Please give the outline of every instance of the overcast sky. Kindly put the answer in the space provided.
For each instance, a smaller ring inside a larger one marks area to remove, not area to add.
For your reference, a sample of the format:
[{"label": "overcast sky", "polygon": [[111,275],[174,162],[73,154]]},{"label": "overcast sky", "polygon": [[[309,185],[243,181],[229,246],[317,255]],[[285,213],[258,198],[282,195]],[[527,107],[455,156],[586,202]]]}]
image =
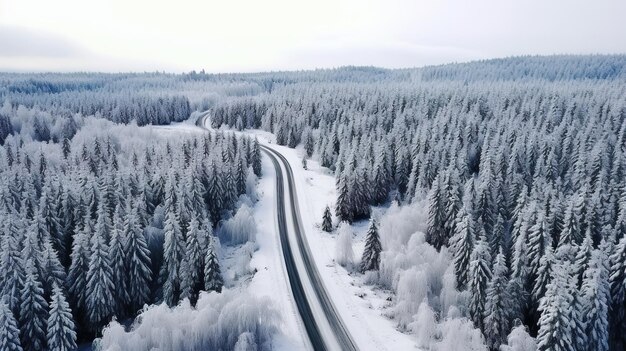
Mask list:
[{"label": "overcast sky", "polygon": [[0,0],[0,71],[147,71],[162,70],[175,72],[205,69],[210,72],[239,72],[286,69],[290,70],[349,65],[371,65],[385,67],[407,67],[526,54],[592,53],[626,53],[626,0],[308,0],[196,0]]}]

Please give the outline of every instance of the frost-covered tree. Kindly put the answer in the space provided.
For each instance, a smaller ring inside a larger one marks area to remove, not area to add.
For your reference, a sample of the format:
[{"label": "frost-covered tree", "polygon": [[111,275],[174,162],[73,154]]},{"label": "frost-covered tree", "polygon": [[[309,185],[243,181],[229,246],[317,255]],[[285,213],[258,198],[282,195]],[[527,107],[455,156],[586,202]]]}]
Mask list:
[{"label": "frost-covered tree", "polygon": [[370,225],[367,232],[365,241],[365,245],[360,265],[360,271],[364,273],[371,270],[378,270],[380,265],[380,255],[382,250],[382,246],[380,240],[378,230],[378,225],[376,220],[371,220]]},{"label": "frost-covered tree", "polygon": [[148,301],[150,290],[150,284],[152,275],[150,253],[144,234],[140,226],[137,215],[137,207],[131,207],[129,202],[127,209],[127,214],[124,222],[124,226],[126,241],[125,252],[125,262],[128,280],[126,284],[128,288],[129,306],[131,312],[137,311]]},{"label": "frost-covered tree", "polygon": [[470,259],[468,289],[471,295],[469,306],[470,315],[474,323],[477,327],[482,329],[484,325],[485,304],[487,299],[487,288],[491,275],[491,256],[489,252],[489,247],[485,237],[482,235],[476,243]]},{"label": "frost-covered tree", "polygon": [[109,253],[109,248],[105,240],[105,232],[96,230],[92,239],[89,262],[89,268],[87,274],[87,280],[85,288],[85,300],[88,319],[90,324],[88,329],[96,331],[106,324],[115,311],[116,302],[114,294],[113,275]]},{"label": "frost-covered tree", "polygon": [[182,285],[182,297],[189,298],[191,304],[195,306],[200,291],[203,287],[204,258],[202,247],[202,243],[205,236],[196,218],[192,218],[186,238],[185,265],[182,269],[183,278]]},{"label": "frost-covered tree", "polygon": [[611,265],[609,278],[611,293],[610,323],[611,345],[612,349],[626,345],[626,236],[623,236],[615,246],[610,257],[610,263]]},{"label": "frost-covered tree", "polygon": [[508,270],[504,254],[500,251],[496,257],[493,268],[492,276],[487,286],[484,316],[484,334],[487,340],[487,343],[491,349],[498,349],[500,345],[505,342],[509,329],[509,316],[508,314],[511,309],[507,288]]},{"label": "frost-covered tree", "polygon": [[164,248],[164,262],[161,269],[161,278],[163,281],[163,299],[170,307],[178,304],[182,291],[181,292],[182,277],[181,266],[185,252],[185,242],[182,234],[176,209],[172,206],[166,214],[164,232],[165,237]]},{"label": "frost-covered tree", "polygon": [[24,262],[20,250],[20,228],[17,224],[18,219],[14,213],[9,218],[8,223],[5,223],[4,234],[0,236],[1,249],[0,256],[0,269],[3,274],[2,278],[2,285],[0,288],[0,295],[4,297],[7,304],[13,313],[17,313],[19,309],[21,291],[25,277]]},{"label": "frost-covered tree", "polygon": [[115,300],[114,309],[115,316],[123,317],[125,312],[125,307],[128,305],[130,297],[128,294],[129,289],[126,285],[128,280],[125,259],[126,255],[125,250],[127,240],[123,226],[124,225],[122,215],[121,205],[119,203],[115,209],[113,228],[112,226],[108,252],[111,268],[111,278],[113,289],[113,296]]},{"label": "frost-covered tree", "polygon": [[73,304],[81,313],[87,311],[87,292],[86,288],[89,277],[88,275],[91,252],[88,236],[92,231],[89,213],[85,215],[85,222],[82,229],[78,231],[75,236],[72,247],[71,262],[67,277],[67,285],[70,296],[70,300]]},{"label": "frost-covered tree", "polygon": [[215,291],[219,293],[222,291],[223,283],[223,279],[221,273],[220,265],[218,260],[216,251],[215,246],[213,243],[213,239],[210,239],[211,242],[209,243],[204,263],[204,289],[207,291]]},{"label": "frost-covered tree", "polygon": [[593,251],[590,263],[584,274],[582,288],[582,311],[579,312],[584,321],[584,333],[586,337],[586,350],[609,351],[609,342],[608,306],[610,295],[610,290],[608,278],[607,254],[600,249],[597,249]]},{"label": "frost-covered tree", "polygon": [[574,343],[572,325],[569,318],[573,300],[572,290],[568,286],[568,281],[570,277],[568,270],[571,269],[568,264],[561,263],[554,266],[545,296],[541,300],[539,310],[541,314],[539,321],[539,329],[537,337],[538,350],[562,351],[570,350]]},{"label": "frost-covered tree", "polygon": [[433,187],[429,196],[428,228],[426,238],[429,243],[439,250],[443,246],[448,244],[447,232],[445,227],[446,225],[446,201],[444,191],[441,184],[442,182],[439,178],[433,183]]},{"label": "frost-covered tree", "polygon": [[77,336],[75,331],[75,327],[70,307],[60,287],[55,284],[53,287],[53,291],[50,304],[50,309],[47,322],[47,345],[50,350],[69,351],[77,349],[76,340]]},{"label": "frost-covered tree", "polygon": [[0,300],[0,350],[13,351],[22,351],[21,343],[19,336],[19,330],[14,316],[9,307],[4,301],[5,300]]},{"label": "frost-covered tree", "polygon": [[455,228],[455,232],[450,241],[450,244],[453,256],[455,274],[458,287],[462,289],[467,286],[469,279],[468,275],[475,239],[473,217],[462,207],[458,215],[458,222]]},{"label": "frost-covered tree", "polygon": [[326,207],[324,211],[322,223],[322,230],[329,233],[332,232],[333,228],[332,219],[332,215],[329,206],[326,206]]},{"label": "frost-covered tree", "polygon": [[338,235],[337,240],[335,246],[335,259],[338,264],[347,268],[347,269],[351,269],[354,262],[354,253],[352,245],[353,243],[353,234],[351,229],[349,223],[344,221],[340,225],[338,231]]},{"label": "frost-covered tree", "polygon": [[21,290],[21,299],[19,316],[21,341],[23,349],[32,351],[41,350],[46,348],[46,323],[48,316],[48,304],[44,297],[44,291],[32,260],[28,260],[26,264],[24,285]]}]

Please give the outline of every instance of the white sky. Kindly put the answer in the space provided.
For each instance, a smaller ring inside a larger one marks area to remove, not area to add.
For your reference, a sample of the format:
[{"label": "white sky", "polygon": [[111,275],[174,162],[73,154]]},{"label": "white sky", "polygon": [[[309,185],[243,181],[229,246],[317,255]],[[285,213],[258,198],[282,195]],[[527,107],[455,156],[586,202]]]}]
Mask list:
[{"label": "white sky", "polygon": [[526,54],[591,53],[626,53],[626,0],[618,0],[308,0],[196,0],[0,0],[0,71],[146,71],[163,70],[175,72],[204,69],[210,72],[228,72],[335,67],[345,65],[372,65],[386,67],[405,67]]}]

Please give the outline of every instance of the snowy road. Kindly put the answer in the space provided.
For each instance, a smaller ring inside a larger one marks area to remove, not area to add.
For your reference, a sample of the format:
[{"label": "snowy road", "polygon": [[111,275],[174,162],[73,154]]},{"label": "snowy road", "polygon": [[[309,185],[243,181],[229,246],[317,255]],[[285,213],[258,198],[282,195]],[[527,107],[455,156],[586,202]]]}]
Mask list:
[{"label": "snowy road", "polygon": [[[337,350],[356,351],[357,347],[330,298],[317,269],[304,232],[298,206],[297,193],[292,169],[286,158],[278,152],[267,146],[262,146],[262,150],[270,159],[276,171],[276,187],[277,195],[276,199],[278,227],[284,260],[293,296],[311,345],[314,350]],[[197,125],[205,129],[207,114],[199,116]]]},{"label": "snowy road", "polygon": [[[277,200],[279,231],[292,291],[312,345],[315,350],[357,350],[356,346],[329,297],[315,264],[302,228],[293,174],[289,162],[279,152],[262,145],[262,149],[271,160],[276,170],[278,195]],[[287,221],[287,211],[286,207],[290,208],[291,218]],[[288,186],[285,192],[284,179],[285,174]],[[286,230],[291,223],[292,231]]]}]

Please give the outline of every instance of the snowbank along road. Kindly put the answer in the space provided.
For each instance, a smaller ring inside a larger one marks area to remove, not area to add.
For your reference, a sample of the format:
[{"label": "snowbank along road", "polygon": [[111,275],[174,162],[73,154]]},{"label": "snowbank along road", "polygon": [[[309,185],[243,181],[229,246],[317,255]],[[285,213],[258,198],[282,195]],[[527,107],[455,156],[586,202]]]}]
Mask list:
[{"label": "snowbank along road", "polygon": [[[287,159],[278,152],[267,146],[262,145],[262,150],[270,159],[275,168],[276,178],[278,227],[284,259],[292,293],[311,345],[314,350],[335,350],[356,351],[357,347],[345,326],[325,289],[320,275],[316,267],[302,228],[293,172]],[[204,114],[198,118],[197,125],[207,130],[206,121],[208,115]],[[285,178],[287,184],[285,188]]]}]

